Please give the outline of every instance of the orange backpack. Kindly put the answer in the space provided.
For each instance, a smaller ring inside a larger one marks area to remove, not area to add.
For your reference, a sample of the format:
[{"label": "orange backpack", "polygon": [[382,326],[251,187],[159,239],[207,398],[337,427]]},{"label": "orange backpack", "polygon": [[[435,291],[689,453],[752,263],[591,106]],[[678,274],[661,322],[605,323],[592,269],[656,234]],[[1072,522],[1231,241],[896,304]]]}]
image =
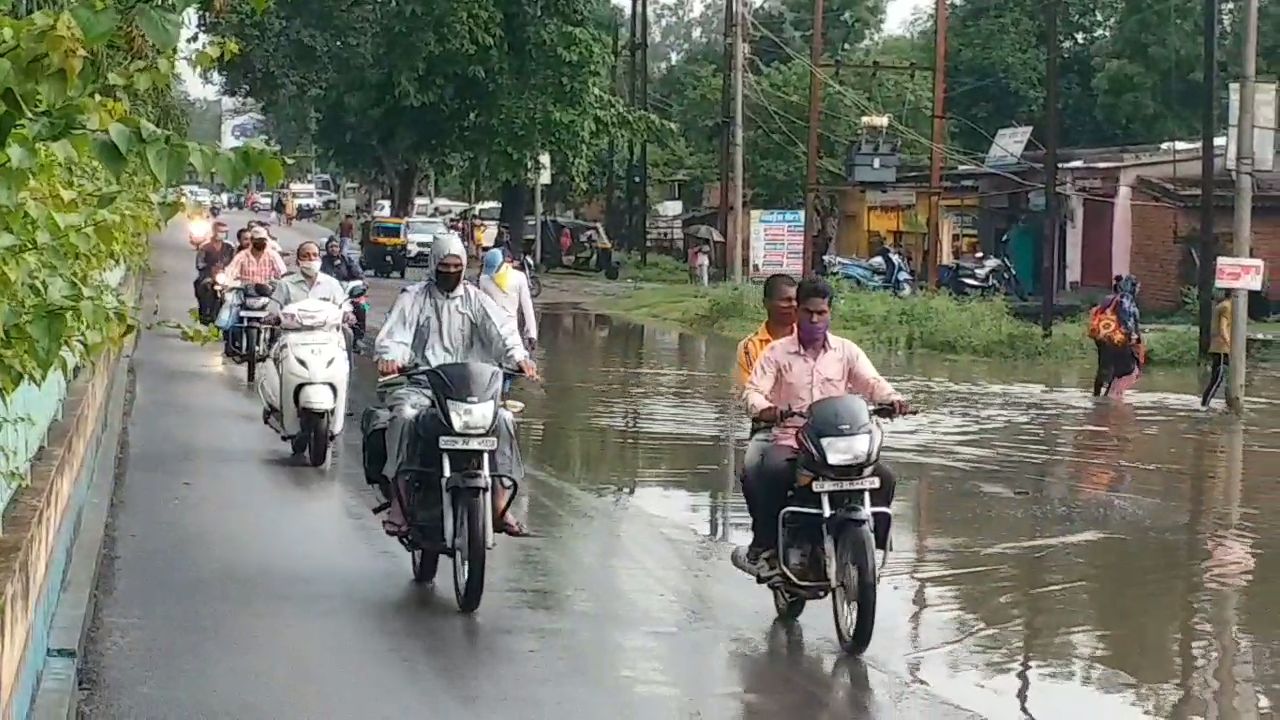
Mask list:
[{"label": "orange backpack", "polygon": [[1125,346],[1130,342],[1125,330],[1122,326],[1116,308],[1119,298],[1113,298],[1111,302],[1104,306],[1095,307],[1091,312],[1088,330],[1088,336],[1094,340],[1117,346]]}]

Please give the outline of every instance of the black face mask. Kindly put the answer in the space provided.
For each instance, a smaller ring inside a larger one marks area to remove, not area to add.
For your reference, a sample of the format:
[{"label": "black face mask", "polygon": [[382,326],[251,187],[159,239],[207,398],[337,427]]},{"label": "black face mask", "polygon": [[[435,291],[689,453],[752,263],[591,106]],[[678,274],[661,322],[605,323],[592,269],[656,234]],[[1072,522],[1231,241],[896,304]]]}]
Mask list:
[{"label": "black face mask", "polygon": [[259,250],[265,249],[267,245],[266,240],[254,240],[252,243],[253,248]]},{"label": "black face mask", "polygon": [[463,273],[461,271],[455,272],[443,272],[438,269],[435,273],[435,283],[443,292],[450,293],[457,289],[461,282]]}]

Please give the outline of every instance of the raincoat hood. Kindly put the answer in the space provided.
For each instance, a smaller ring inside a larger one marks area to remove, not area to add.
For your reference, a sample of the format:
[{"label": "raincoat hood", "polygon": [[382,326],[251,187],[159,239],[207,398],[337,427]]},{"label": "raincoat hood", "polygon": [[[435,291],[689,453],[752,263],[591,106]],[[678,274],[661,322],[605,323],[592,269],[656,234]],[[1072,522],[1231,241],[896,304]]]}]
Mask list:
[{"label": "raincoat hood", "polygon": [[462,259],[464,274],[466,267],[466,253],[464,245],[461,239],[451,234],[435,235],[431,250],[431,263],[434,268],[444,258],[452,255]]}]

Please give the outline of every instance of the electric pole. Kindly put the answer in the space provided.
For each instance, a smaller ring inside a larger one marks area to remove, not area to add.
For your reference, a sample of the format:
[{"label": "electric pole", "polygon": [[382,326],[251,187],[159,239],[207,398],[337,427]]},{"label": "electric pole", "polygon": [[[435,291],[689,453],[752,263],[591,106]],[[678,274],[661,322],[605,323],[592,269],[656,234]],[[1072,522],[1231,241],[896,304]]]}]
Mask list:
[{"label": "electric pole", "polygon": [[[638,173],[635,140],[628,140],[628,151],[625,214],[626,237],[629,249],[634,249],[636,240],[636,225],[635,221],[637,180]],[[629,55],[628,92],[628,105],[633,109],[637,107],[637,87],[638,83],[637,72],[638,26],[638,0],[631,0],[631,5],[628,48]]]},{"label": "electric pole", "polygon": [[803,257],[803,273],[807,274],[815,270],[815,251],[820,227],[817,210],[819,135],[821,118],[822,78],[819,71],[822,56],[824,8],[824,0],[814,0],[813,13],[813,31],[811,40],[809,109],[805,198],[805,224],[806,230]]},{"label": "electric pole", "polygon": [[1215,156],[1214,150],[1216,91],[1216,47],[1218,16],[1218,0],[1203,0],[1203,49],[1202,124],[1201,133],[1202,149],[1200,194],[1201,200],[1198,251],[1199,260],[1198,277],[1199,355],[1206,358],[1210,342],[1212,318],[1212,297],[1216,251],[1214,236],[1214,198]]},{"label": "electric pole", "polygon": [[[639,230],[641,265],[647,264],[647,220],[649,209],[648,184],[648,146],[647,139],[642,139],[640,146],[640,160],[639,189],[640,204],[639,213]],[[640,85],[641,107],[646,113],[649,109],[648,81],[649,75],[648,51],[649,47],[649,23],[648,0],[640,0],[641,13],[640,76]]]},{"label": "electric pole", "polygon": [[[726,241],[731,237],[729,222],[729,187],[731,167],[730,141],[732,121],[732,68],[734,67],[733,42],[735,35],[733,29],[735,0],[725,0],[723,36],[724,50],[724,59],[722,83],[720,128],[720,177],[718,211],[718,227]],[[729,268],[730,259],[726,257],[726,278],[730,277]]]},{"label": "electric pole", "polygon": [[[607,234],[613,235],[617,227],[614,222],[617,185],[616,178],[617,144],[613,134],[610,134],[607,151],[605,207],[605,225],[607,229]],[[611,15],[612,31],[611,55],[612,59],[611,80],[611,94],[619,93],[619,79],[618,75],[620,55],[619,42],[619,28],[616,15]]]},{"label": "electric pole", "polygon": [[933,77],[933,105],[931,163],[930,168],[930,193],[928,209],[928,238],[923,254],[922,279],[928,281],[932,266],[942,257],[941,218],[942,172],[944,159],[942,150],[945,138],[946,47],[947,39],[948,17],[947,0],[935,0],[935,51]]},{"label": "electric pole", "polygon": [[727,0],[734,5],[732,79],[733,95],[730,145],[732,149],[732,195],[731,234],[726,236],[730,246],[730,262],[732,266],[732,277],[735,284],[743,281],[743,248],[745,244],[743,236],[744,167],[743,152],[743,88],[745,57],[744,52],[745,0]]},{"label": "electric pole", "polygon": [[[1239,96],[1238,131],[1233,225],[1234,255],[1239,258],[1250,258],[1254,168],[1254,113],[1257,52],[1259,0],[1245,0],[1242,69]],[[1242,411],[1246,376],[1247,312],[1248,291],[1236,288],[1232,296],[1231,350],[1235,361],[1230,364],[1227,398],[1231,409],[1238,413]]]},{"label": "electric pole", "polygon": [[1051,335],[1053,318],[1058,259],[1058,230],[1059,226],[1057,194],[1057,163],[1059,111],[1058,92],[1058,65],[1060,49],[1058,30],[1058,0],[1050,0],[1045,4],[1047,41],[1045,118],[1046,122],[1045,181],[1044,189],[1045,207],[1042,276],[1042,329],[1046,337]]}]

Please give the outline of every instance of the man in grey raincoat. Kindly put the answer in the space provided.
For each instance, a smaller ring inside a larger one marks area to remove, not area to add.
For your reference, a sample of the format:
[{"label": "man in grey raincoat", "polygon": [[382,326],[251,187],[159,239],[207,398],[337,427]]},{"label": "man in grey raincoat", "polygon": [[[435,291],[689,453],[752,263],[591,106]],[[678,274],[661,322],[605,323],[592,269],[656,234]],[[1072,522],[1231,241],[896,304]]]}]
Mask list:
[{"label": "man in grey raincoat", "polygon": [[[463,281],[466,253],[462,240],[449,234],[436,237],[431,253],[434,278],[405,288],[396,299],[375,341],[374,348],[380,374],[394,374],[412,362],[427,366],[461,362],[479,362],[508,367],[517,366],[531,379],[537,379],[537,369],[528,354],[513,318],[505,314],[485,293]],[[387,460],[382,474],[394,482],[404,462],[416,415],[432,406],[432,394],[425,388],[410,386],[393,391],[386,399],[390,415],[386,430]],[[494,459],[494,473],[522,481],[523,471],[515,435],[514,419],[508,411],[500,408],[497,421],[498,447]],[[391,534],[405,532],[402,510],[393,498],[384,528]],[[515,535],[526,534],[522,525],[507,516],[497,531]],[[494,508],[505,508],[507,491],[499,486],[495,490]]]}]

